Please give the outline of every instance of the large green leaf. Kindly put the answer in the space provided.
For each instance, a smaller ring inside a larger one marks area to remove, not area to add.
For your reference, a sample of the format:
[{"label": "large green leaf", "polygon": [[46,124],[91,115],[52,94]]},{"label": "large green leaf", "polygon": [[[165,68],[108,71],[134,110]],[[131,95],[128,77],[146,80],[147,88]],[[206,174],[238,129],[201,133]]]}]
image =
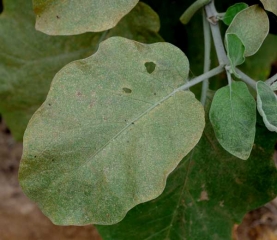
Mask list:
[{"label": "large green leaf", "polygon": [[241,82],[234,82],[229,86],[223,87],[217,91],[214,97],[209,114],[211,123],[212,123],[216,136],[219,142],[223,147],[226,150],[235,156],[244,160],[248,158],[251,152],[253,145],[255,136],[256,114],[256,104],[245,83]]},{"label": "large green leaf", "polygon": [[229,7],[226,12],[223,18],[223,22],[227,25],[229,26],[233,20],[236,15],[241,11],[247,8],[248,6],[247,4],[242,2],[243,3],[237,3]]},{"label": "large green leaf", "polygon": [[258,51],[267,35],[269,31],[269,21],[266,12],[261,8],[257,4],[247,8],[238,13],[233,20],[226,32],[226,33],[233,33],[237,35],[242,42],[245,47],[245,57],[250,56],[254,54]]},{"label": "large green leaf", "polygon": [[37,17],[36,20],[36,29],[50,35],[70,35],[88,32],[100,32],[114,27],[120,20],[126,14],[137,4],[139,0],[88,0],[77,1],[67,0],[33,0],[33,6]]},{"label": "large green leaf", "polygon": [[277,4],[276,0],[261,0],[261,1],[263,4],[264,8],[268,11],[269,11],[275,14],[276,16],[277,14]]},{"label": "large green leaf", "polygon": [[257,107],[259,112],[263,118],[263,120],[268,130],[277,132],[277,99],[275,94],[271,88],[265,82],[259,81],[256,86],[257,92]]},{"label": "large green leaf", "polygon": [[244,54],[245,52],[245,47],[242,42],[238,37],[236,34],[227,33],[225,37],[225,41],[227,52],[228,59],[229,59],[232,70],[232,74],[233,72],[238,78],[238,74],[236,72],[235,67],[242,64],[245,60]]},{"label": "large green leaf", "polygon": [[144,42],[148,42],[163,41],[157,33],[159,29],[159,19],[156,13],[146,4],[140,3],[127,15],[119,22],[118,26],[107,32],[101,33],[92,33],[68,37],[52,37],[38,32],[34,29],[35,17],[33,13],[31,0],[14,0],[12,1],[4,0],[4,11],[0,16],[0,111],[16,139],[21,140],[25,129],[30,118],[35,111],[42,103],[45,99],[54,75],[66,64],[74,60],[86,57],[96,50],[100,41],[110,36],[118,35]]},{"label": "large green leaf", "polygon": [[277,136],[258,123],[254,148],[248,161],[243,161],[227,153],[220,145],[215,138],[211,125],[207,123],[203,136],[197,146],[183,160],[176,170],[169,176],[166,187],[162,195],[156,199],[150,202],[142,204],[131,210],[122,222],[112,226],[97,226],[98,229],[104,240],[166,240],[170,239],[175,240],[181,240],[185,239],[194,240],[231,240],[232,230],[234,224],[240,222],[246,212],[258,207],[273,199],[277,193],[277,175],[275,166],[272,157]]},{"label": "large green leaf", "polygon": [[147,45],[118,37],[113,37],[100,44],[99,50],[92,57],[69,64],[58,73],[54,79],[47,99],[30,121],[24,136],[24,147],[19,176],[22,189],[30,198],[38,203],[42,210],[55,223],[64,225],[96,223],[101,224],[112,224],[120,221],[131,208],[138,204],[155,198],[161,194],[164,189],[168,174],[172,172],[185,155],[196,145],[200,138],[204,127],[204,112],[202,106],[190,91],[173,91],[186,82],[189,66],[187,58],[179,49],[168,43],[159,43]]}]

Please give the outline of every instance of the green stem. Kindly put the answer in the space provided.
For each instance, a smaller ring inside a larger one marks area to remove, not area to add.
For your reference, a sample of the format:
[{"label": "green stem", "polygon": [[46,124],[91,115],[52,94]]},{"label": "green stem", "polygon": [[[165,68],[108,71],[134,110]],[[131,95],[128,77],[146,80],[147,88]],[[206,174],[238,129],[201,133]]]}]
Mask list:
[{"label": "green stem", "polygon": [[[205,50],[204,55],[204,73],[208,72],[210,69],[211,61],[210,57],[211,49],[211,36],[210,27],[208,21],[207,22],[205,11],[203,9],[203,21],[204,39],[204,46]],[[209,88],[209,79],[205,79],[202,84],[201,98],[201,102],[203,106],[205,105],[207,94],[207,92]]]},{"label": "green stem", "polygon": [[187,24],[195,13],[200,9],[210,2],[212,0],[198,0],[194,2],[183,14],[180,18],[180,20],[183,24]]}]

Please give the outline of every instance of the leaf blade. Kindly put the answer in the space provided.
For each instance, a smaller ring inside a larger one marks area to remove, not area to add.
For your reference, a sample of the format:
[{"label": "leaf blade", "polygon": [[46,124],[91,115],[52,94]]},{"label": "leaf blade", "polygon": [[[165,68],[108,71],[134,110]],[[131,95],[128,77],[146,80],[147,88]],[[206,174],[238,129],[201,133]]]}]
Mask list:
[{"label": "leaf blade", "polygon": [[237,35],[244,45],[246,49],[245,50],[245,57],[250,56],[254,54],[258,51],[269,32],[269,21],[267,15],[264,10],[257,5],[253,5],[243,10],[236,15],[226,32],[226,33],[233,33]]},{"label": "leaf blade", "polygon": [[241,82],[233,82],[231,86],[227,86],[222,88],[217,91],[214,97],[209,114],[210,120],[215,132],[215,134],[219,142],[225,150],[237,157],[246,160],[249,156],[253,146],[255,135],[256,111],[256,104],[245,83]]},{"label": "leaf blade", "polygon": [[247,8],[249,6],[245,3],[237,3],[233,5],[228,8],[223,18],[223,22],[227,25],[229,26],[237,14],[241,11]]},{"label": "leaf blade", "polygon": [[[30,198],[38,202],[44,213],[56,223],[64,225],[97,223],[102,224],[111,224],[120,221],[130,209],[139,203],[155,198],[163,191],[167,176],[200,139],[204,125],[204,113],[202,105],[195,99],[192,93],[183,91],[171,94],[173,90],[182,84],[187,77],[189,68],[187,58],[178,48],[166,43],[146,45],[118,37],[114,37],[102,42],[96,54],[89,58],[71,63],[57,74],[46,101],[32,118],[24,135],[24,150],[20,171],[20,182],[23,189]],[[145,65],[148,61],[156,64],[154,72],[148,73]]]},{"label": "leaf blade", "polygon": [[260,114],[263,118],[263,120],[268,130],[277,132],[277,101],[276,96],[272,89],[265,82],[259,81],[256,86],[257,92],[257,108]]},{"label": "leaf blade", "polygon": [[122,17],[126,15],[138,2],[138,0],[120,0],[114,1],[110,0],[106,1],[87,0],[83,0],[81,4],[78,2],[68,0],[64,1],[58,0],[47,0],[49,1],[34,0],[33,3],[34,11],[37,15],[36,22],[36,29],[50,35],[68,35],[79,34],[87,32],[101,32],[115,27]]}]

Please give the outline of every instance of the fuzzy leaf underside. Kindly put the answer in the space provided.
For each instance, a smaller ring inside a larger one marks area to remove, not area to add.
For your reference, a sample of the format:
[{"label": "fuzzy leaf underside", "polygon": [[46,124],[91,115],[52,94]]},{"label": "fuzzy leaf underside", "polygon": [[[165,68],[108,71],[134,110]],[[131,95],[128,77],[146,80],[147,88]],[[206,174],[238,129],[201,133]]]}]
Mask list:
[{"label": "fuzzy leaf underside", "polygon": [[226,32],[226,34],[231,33],[236,34],[242,42],[245,47],[245,57],[253,55],[258,51],[269,32],[269,21],[266,12],[261,8],[257,5],[253,5],[239,12],[235,17]]},{"label": "fuzzy leaf underside", "polygon": [[275,94],[271,88],[265,82],[259,81],[256,86],[257,92],[257,108],[260,114],[263,118],[263,120],[265,124],[269,131],[273,131],[277,132],[277,99]]},{"label": "fuzzy leaf underside", "polygon": [[223,87],[217,91],[214,97],[209,114],[211,123],[215,132],[216,137],[225,150],[237,157],[246,160],[250,155],[253,145],[255,136],[256,114],[256,104],[245,83],[241,82],[234,82],[229,86]]},{"label": "fuzzy leaf underside", "polygon": [[39,32],[34,29],[35,17],[33,13],[31,0],[14,0],[12,1],[4,0],[4,11],[0,16],[0,112],[16,140],[22,140],[23,134],[26,128],[28,122],[32,115],[43,102],[49,90],[51,81],[56,73],[65,65],[71,61],[90,56],[97,48],[99,42],[103,39],[113,36],[122,36],[131,39],[147,43],[162,41],[162,39],[157,33],[160,27],[159,18],[155,12],[147,5],[143,3],[139,3],[135,8],[120,21],[117,26],[107,32],[99,33],[88,33],[77,36],[63,37],[58,37],[48,36]]},{"label": "fuzzy leaf underside", "polygon": [[167,176],[199,141],[204,127],[204,111],[202,106],[190,91],[179,91],[171,95],[174,90],[186,82],[190,66],[186,57],[179,49],[168,43],[159,43],[147,45],[118,37],[113,37],[101,43],[99,49],[92,57],[69,64],[58,73],[53,81],[48,97],[42,106],[34,115],[30,121],[24,136],[23,155],[19,173],[20,183],[26,195],[36,202],[42,210],[54,223],[64,225],[80,225],[92,223],[105,224],[113,224],[121,221],[129,210],[140,203],[154,199],[161,194],[165,186]]},{"label": "fuzzy leaf underside", "polygon": [[115,27],[118,22],[138,3],[138,0],[107,0],[103,1],[95,0],[82,0],[81,2],[69,0],[33,0],[33,7],[36,14],[36,29],[50,35],[70,35],[79,34],[87,32],[100,32]]},{"label": "fuzzy leaf underside", "polygon": [[122,222],[112,226],[96,226],[104,240],[169,240],[167,239],[182,240],[186,239],[193,240],[197,240],[201,239],[210,240],[231,240],[233,225],[241,222],[243,217],[247,212],[265,204],[276,196],[277,192],[276,182],[277,178],[276,170],[272,156],[274,151],[274,147],[277,137],[275,133],[270,133],[262,124],[261,118],[257,124],[257,130],[254,147],[250,157],[247,161],[242,161],[226,152],[220,145],[215,138],[211,124],[207,123],[203,136],[198,144],[182,161],[178,167],[169,177],[163,194],[153,201],[141,204],[129,212]]}]

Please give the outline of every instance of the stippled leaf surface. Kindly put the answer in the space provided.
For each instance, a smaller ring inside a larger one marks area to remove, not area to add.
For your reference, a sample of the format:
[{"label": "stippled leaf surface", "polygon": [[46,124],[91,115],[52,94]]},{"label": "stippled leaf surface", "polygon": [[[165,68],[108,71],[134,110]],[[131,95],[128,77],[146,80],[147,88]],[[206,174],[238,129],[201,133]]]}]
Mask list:
[{"label": "stippled leaf surface", "polygon": [[245,9],[249,6],[245,3],[237,3],[233,5],[228,8],[223,18],[223,22],[227,25],[229,26],[233,20],[236,15],[241,11],[244,9]]},{"label": "stippled leaf surface", "polygon": [[84,0],[80,1],[64,0],[33,0],[34,11],[36,14],[36,29],[50,35],[70,35],[88,32],[100,32],[114,27],[120,20],[124,16],[138,3],[138,0],[107,0],[103,1],[95,0]]},{"label": "stippled leaf surface", "polygon": [[276,182],[277,178],[276,169],[272,157],[277,136],[273,133],[269,133],[267,129],[258,122],[254,148],[248,161],[242,161],[226,152],[217,141],[214,135],[212,127],[208,122],[203,135],[197,146],[182,161],[176,170],[169,176],[166,187],[162,195],[153,201],[142,204],[131,210],[123,221],[113,226],[96,226],[104,240],[166,240],[170,239],[175,240],[185,240],[183,239],[196,240],[202,239],[209,240],[232,240],[232,229],[235,223],[240,223],[245,213],[262,205],[271,200],[276,196],[277,192]]},{"label": "stippled leaf surface", "polygon": [[88,33],[77,36],[63,37],[56,37],[48,36],[39,32],[34,29],[35,17],[33,13],[31,0],[14,0],[12,1],[4,0],[4,11],[0,16],[0,112],[11,130],[14,137],[18,140],[22,140],[23,134],[29,120],[37,108],[42,104],[46,97],[52,80],[55,74],[66,64],[74,60],[87,57],[96,50],[100,41],[108,37],[118,35],[144,42],[153,43],[151,42],[162,41],[161,37],[156,33],[159,31],[159,19],[156,13],[146,4],[140,3],[118,23],[118,26],[106,32],[100,33]]},{"label": "stippled leaf surface", "polygon": [[127,212],[137,204],[154,199],[164,191],[167,175],[172,172],[185,155],[196,145],[200,138],[204,127],[204,111],[202,106],[190,91],[173,91],[185,83],[188,76],[189,66],[187,58],[179,49],[168,43],[158,43],[147,45],[118,37],[112,37],[100,44],[99,49],[92,57],[69,64],[58,73],[54,79],[48,96],[41,108],[36,112],[30,121],[24,136],[24,147],[19,176],[22,188],[29,198],[38,203],[44,213],[56,224],[69,225],[96,223],[101,224],[112,224],[121,221]]},{"label": "stippled leaf surface", "polygon": [[261,0],[261,1],[263,5],[266,10],[271,12],[275,14],[276,16],[277,14],[277,4],[276,0]]},{"label": "stippled leaf surface", "polygon": [[269,31],[269,21],[266,12],[262,8],[257,5],[253,5],[239,12],[235,17],[226,32],[226,34],[231,33],[236,34],[242,42],[245,47],[245,57],[250,56],[254,54],[258,51],[267,35]]},{"label": "stippled leaf surface", "polygon": [[234,82],[229,86],[223,87],[217,91],[214,97],[209,114],[210,120],[215,132],[216,137],[225,150],[237,157],[246,160],[250,155],[253,145],[255,136],[256,114],[256,104],[245,83],[241,82]]},{"label": "stippled leaf surface", "polygon": [[275,94],[271,88],[265,82],[259,81],[256,86],[257,92],[257,108],[260,114],[263,118],[263,120],[268,130],[277,132],[277,99]]},{"label": "stippled leaf surface", "polygon": [[244,54],[245,52],[245,47],[242,42],[238,37],[236,34],[233,34],[227,33],[225,37],[225,41],[227,52],[228,59],[229,59],[232,70],[232,74],[233,73],[237,76],[236,72],[235,67],[242,64],[245,60]]}]

